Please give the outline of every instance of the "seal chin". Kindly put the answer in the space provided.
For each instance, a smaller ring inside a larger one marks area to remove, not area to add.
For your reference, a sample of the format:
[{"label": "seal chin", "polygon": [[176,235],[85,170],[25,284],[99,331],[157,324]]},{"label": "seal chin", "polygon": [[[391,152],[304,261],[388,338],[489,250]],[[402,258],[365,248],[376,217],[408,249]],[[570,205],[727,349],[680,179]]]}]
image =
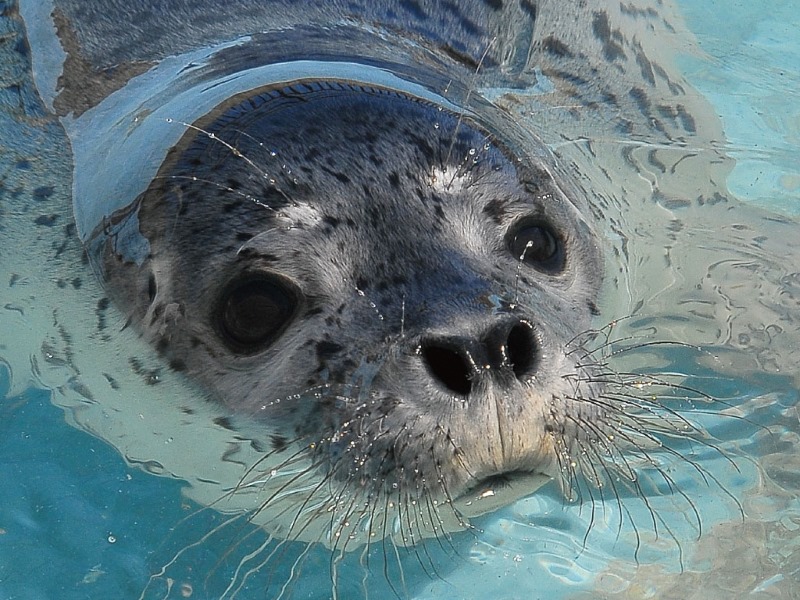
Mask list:
[{"label": "seal chin", "polygon": [[536,472],[511,471],[496,474],[486,477],[478,481],[453,500],[453,506],[463,517],[472,518],[492,512],[502,507],[507,506],[520,499],[529,495],[550,481],[551,477],[545,474]]}]

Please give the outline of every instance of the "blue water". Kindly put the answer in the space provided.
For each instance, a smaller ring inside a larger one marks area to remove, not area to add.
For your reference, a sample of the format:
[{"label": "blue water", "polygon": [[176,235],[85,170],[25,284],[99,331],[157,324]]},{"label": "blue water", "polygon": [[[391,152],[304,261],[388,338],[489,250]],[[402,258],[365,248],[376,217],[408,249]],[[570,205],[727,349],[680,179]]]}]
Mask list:
[{"label": "blue water", "polygon": [[48,392],[32,388],[15,397],[7,397],[9,370],[0,367],[0,394],[5,398],[0,408],[0,479],[3,483],[0,493],[0,597],[8,599],[103,598],[136,598],[149,573],[147,554],[163,540],[163,533],[182,517],[179,482],[156,479],[126,465],[117,451],[106,444],[67,425],[62,411],[51,404]]},{"label": "blue water", "polygon": [[[684,442],[672,447],[702,465],[702,473],[687,462],[664,459],[675,485],[671,488],[655,471],[642,484],[662,491],[649,496],[649,506],[634,494],[623,494],[622,506],[610,499],[593,512],[588,489],[580,502],[566,503],[554,486],[478,522],[483,532],[455,535],[451,543],[426,545],[403,556],[406,585],[399,593],[419,598],[688,598],[690,593],[701,593],[703,598],[730,598],[747,589],[752,597],[800,597],[800,503],[799,424],[795,407],[798,392],[783,378],[765,375],[757,380],[722,380],[694,365],[694,357],[689,353],[671,359],[670,370],[696,373],[689,385],[743,408],[746,419],[714,415],[726,406],[709,406],[710,415],[692,414],[713,434],[721,451]],[[29,389],[17,396],[8,396],[10,373],[0,364],[0,591],[2,599],[138,598],[153,573],[224,519],[181,498],[182,482],[151,476],[126,464],[116,449],[66,424],[63,411],[51,405],[47,390]],[[695,86],[712,100],[723,119],[731,153],[739,162],[728,184],[739,197],[783,213],[800,214],[800,72],[800,13],[796,1],[724,3],[698,0],[684,3],[687,19],[709,57],[687,58],[684,66]],[[147,598],[163,598],[172,579],[173,597],[210,598],[224,590],[243,557],[266,541],[263,533],[244,526],[191,548],[162,576],[149,584]],[[329,598],[328,554],[313,552],[304,558],[292,598]],[[244,581],[238,598],[274,597],[280,590],[281,575],[261,571]],[[356,555],[341,565],[341,598],[360,597],[365,571]],[[288,544],[279,548],[279,559],[270,563],[270,570],[289,570],[304,553],[304,546]],[[374,598],[390,593],[381,566],[368,571]],[[381,565],[382,549],[375,548],[369,564]],[[389,561],[388,578],[401,579],[394,562]],[[250,533],[245,544],[233,544],[243,531]],[[653,525],[652,513],[663,519]],[[717,478],[704,480],[703,471]]]},{"label": "blue water", "polygon": [[800,215],[800,159],[797,151],[800,146],[800,105],[794,101],[800,87],[800,14],[796,0],[734,2],[728,3],[694,0],[679,3],[691,29],[698,35],[701,49],[708,53],[707,60],[685,60],[682,67],[692,83],[711,100],[722,118],[730,148],[729,152],[737,161],[737,166],[728,181],[728,188],[740,198],[767,208],[795,215]]}]

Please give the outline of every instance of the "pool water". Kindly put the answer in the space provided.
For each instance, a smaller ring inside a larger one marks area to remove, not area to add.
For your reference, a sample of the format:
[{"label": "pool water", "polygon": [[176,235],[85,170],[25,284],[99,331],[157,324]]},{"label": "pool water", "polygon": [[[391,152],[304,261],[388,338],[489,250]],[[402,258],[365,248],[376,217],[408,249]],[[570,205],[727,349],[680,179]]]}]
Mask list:
[{"label": "pool water", "polygon": [[708,55],[694,60],[687,59],[682,66],[690,81],[711,100],[722,118],[729,145],[729,152],[738,162],[728,181],[728,188],[742,199],[775,210],[795,215],[800,214],[800,163],[796,152],[800,141],[800,108],[789,99],[800,87],[800,39],[797,28],[800,23],[796,2],[785,0],[781,2],[734,2],[688,1],[679,3],[689,26],[699,37],[700,46]]},{"label": "pool water", "polygon": [[[399,550],[381,545],[342,557],[303,545],[270,541],[262,531],[192,503],[182,495],[183,482],[154,476],[128,465],[116,449],[68,424],[63,411],[51,404],[49,391],[35,388],[10,396],[11,377],[26,378],[0,366],[0,597],[9,599],[150,598],[330,598],[330,569],[335,566],[339,598],[373,597],[530,599],[535,598],[798,598],[800,594],[800,418],[796,408],[799,394],[788,377],[765,374],[745,380],[722,378],[706,365],[702,349],[666,348],[651,351],[659,372],[692,374],[683,384],[719,400],[690,407],[677,394],[674,402],[712,435],[707,444],[679,440],[669,443],[676,454],[656,454],[657,464],[642,469],[638,483],[647,495],[585,487],[574,501],[566,501],[553,483],[529,498],[476,521],[477,530]],[[783,214],[800,215],[800,71],[800,15],[795,2],[721,2],[698,0],[681,3],[690,28],[698,34],[705,56],[686,57],[682,66],[697,89],[709,97],[721,115],[729,143],[728,152],[738,160],[728,185],[740,198]],[[23,135],[30,123],[7,120],[0,121],[6,139],[19,135],[19,144],[35,143]],[[272,556],[266,568],[258,568],[265,555]],[[0,71],[0,78],[18,76]]]}]

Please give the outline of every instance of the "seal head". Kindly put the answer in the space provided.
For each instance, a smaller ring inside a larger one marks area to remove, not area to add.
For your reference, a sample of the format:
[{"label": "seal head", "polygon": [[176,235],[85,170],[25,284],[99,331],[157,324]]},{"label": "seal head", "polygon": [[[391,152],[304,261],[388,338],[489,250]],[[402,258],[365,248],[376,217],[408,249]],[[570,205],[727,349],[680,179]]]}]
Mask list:
[{"label": "seal head", "polygon": [[[398,525],[404,536],[424,536],[442,526],[439,505],[450,504],[459,519],[495,507],[494,503],[468,508],[476,497],[487,494],[505,502],[559,473],[581,440],[603,429],[601,406],[585,400],[592,392],[583,358],[569,343],[589,327],[601,283],[602,261],[595,236],[586,219],[586,200],[563,183],[545,151],[521,153],[510,122],[499,136],[490,118],[458,113],[404,92],[334,80],[316,80],[262,88],[231,99],[191,126],[170,153],[148,190],[96,232],[89,252],[116,300],[172,367],[200,382],[209,396],[260,428],[284,467],[294,465],[311,483],[296,503],[331,526],[330,515],[318,507],[333,503],[340,507],[341,521],[369,521],[361,528],[375,536],[376,510],[402,522],[393,506],[417,506],[415,519]],[[283,525],[300,537],[296,523]]]}]

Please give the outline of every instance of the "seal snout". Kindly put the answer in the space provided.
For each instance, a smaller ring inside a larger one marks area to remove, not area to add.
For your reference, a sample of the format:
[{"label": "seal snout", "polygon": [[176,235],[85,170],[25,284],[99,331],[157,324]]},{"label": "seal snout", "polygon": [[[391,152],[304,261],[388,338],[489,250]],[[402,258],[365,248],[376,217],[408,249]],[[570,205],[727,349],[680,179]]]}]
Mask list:
[{"label": "seal snout", "polygon": [[530,377],[535,369],[538,349],[532,325],[527,321],[520,319],[499,321],[480,336],[440,336],[427,338],[421,345],[421,357],[428,372],[437,385],[464,397],[471,394],[476,379],[487,377],[494,378],[501,384],[509,380],[508,374],[513,374],[513,379],[523,381]]}]

